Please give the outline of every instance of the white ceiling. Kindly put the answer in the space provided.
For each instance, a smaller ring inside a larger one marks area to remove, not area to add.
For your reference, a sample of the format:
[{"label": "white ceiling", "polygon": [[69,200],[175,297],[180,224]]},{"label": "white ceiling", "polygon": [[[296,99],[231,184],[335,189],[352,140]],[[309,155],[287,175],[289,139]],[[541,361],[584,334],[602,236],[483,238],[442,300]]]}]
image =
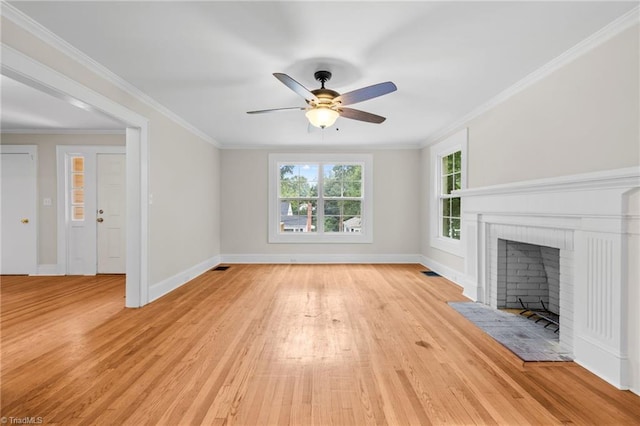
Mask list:
[{"label": "white ceiling", "polygon": [[[417,145],[469,113],[636,6],[638,2],[361,2],[310,2],[29,2],[10,2],[15,7],[206,134],[224,147],[341,145],[364,146]],[[391,79],[398,87],[397,92],[353,106],[388,118],[380,125],[339,118],[334,128],[310,131],[302,110],[249,116],[245,111],[305,105],[304,100],[274,78],[272,72],[285,72],[311,90],[318,87],[312,72],[326,68],[335,75],[326,86],[342,93]]]},{"label": "white ceiling", "polygon": [[74,105],[66,100],[60,99],[3,75],[0,75],[0,84],[2,108],[0,108],[0,125],[3,132],[16,132],[35,131],[39,132],[56,131],[124,131],[125,125],[105,115]]}]

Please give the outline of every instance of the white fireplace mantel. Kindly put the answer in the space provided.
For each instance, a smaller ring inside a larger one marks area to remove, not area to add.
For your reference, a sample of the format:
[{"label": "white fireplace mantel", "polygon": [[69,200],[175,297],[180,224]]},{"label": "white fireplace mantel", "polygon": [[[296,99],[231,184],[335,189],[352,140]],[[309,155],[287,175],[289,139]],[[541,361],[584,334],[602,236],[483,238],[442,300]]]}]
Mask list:
[{"label": "white fireplace mantel", "polygon": [[[465,249],[465,264],[464,293],[469,298],[495,307],[496,266],[497,258],[495,252],[498,238],[554,247],[562,250],[567,260],[561,273],[565,287],[564,298],[565,314],[561,314],[561,338],[565,332],[565,342],[571,345],[575,361],[619,388],[637,391],[640,387],[640,331],[639,316],[629,310],[640,301],[631,302],[628,296],[640,294],[637,280],[630,281],[629,265],[640,253],[634,252],[638,244],[630,244],[630,238],[640,239],[640,207],[633,202],[640,188],[640,167],[616,170],[455,191],[462,199],[462,232]],[[564,329],[562,315],[566,315]]]}]

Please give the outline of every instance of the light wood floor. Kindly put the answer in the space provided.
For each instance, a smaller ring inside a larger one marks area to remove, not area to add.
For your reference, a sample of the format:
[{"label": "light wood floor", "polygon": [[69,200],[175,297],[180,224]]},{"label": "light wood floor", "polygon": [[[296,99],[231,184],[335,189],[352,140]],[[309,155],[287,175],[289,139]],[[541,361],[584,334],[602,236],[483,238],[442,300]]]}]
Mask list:
[{"label": "light wood floor", "polygon": [[118,425],[122,424],[177,425],[216,424],[383,424],[398,425],[537,424],[640,424],[640,397],[629,392],[619,391],[573,363],[523,363],[449,307],[446,301],[463,300],[460,289],[442,278],[426,278],[416,265],[232,265],[227,272],[209,272],[150,305],[136,310],[124,309],[124,278],[120,276],[76,277],[2,277],[2,417],[42,417],[45,424]]}]

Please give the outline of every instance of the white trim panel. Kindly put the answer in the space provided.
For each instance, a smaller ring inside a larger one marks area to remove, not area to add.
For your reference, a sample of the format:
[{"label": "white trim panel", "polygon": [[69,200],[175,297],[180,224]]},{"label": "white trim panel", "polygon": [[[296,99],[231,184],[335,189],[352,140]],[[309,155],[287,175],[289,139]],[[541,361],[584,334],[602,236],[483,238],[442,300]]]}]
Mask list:
[{"label": "white trim panel", "polygon": [[206,260],[172,276],[153,285],[149,289],[149,303],[171,292],[204,273],[213,268],[221,263],[221,256],[215,256]]}]

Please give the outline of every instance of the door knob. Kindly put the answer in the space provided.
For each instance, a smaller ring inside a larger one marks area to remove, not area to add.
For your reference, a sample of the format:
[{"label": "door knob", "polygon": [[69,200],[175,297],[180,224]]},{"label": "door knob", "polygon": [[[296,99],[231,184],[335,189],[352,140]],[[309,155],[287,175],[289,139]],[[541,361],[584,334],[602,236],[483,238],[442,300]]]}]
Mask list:
[{"label": "door knob", "polygon": [[98,210],[99,215],[100,214],[103,214],[104,213],[102,209]]},{"label": "door knob", "polygon": [[97,222],[101,223],[105,220],[103,218],[97,218]]},{"label": "door knob", "polygon": [[26,224],[30,223],[29,222],[29,219],[25,218],[24,217],[21,221],[21,223]]}]

